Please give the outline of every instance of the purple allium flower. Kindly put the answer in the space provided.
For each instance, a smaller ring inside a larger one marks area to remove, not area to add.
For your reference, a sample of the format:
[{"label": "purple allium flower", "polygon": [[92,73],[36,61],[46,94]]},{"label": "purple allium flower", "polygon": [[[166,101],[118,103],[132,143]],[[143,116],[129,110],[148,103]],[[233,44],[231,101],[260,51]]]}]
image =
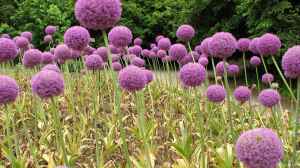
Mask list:
[{"label": "purple allium flower", "polygon": [[216,66],[216,72],[218,76],[222,76],[224,74],[225,70],[224,62],[222,61],[220,61]]},{"label": "purple allium flower", "polygon": [[49,64],[45,65],[42,69],[42,71],[47,70],[53,71],[59,73],[61,72],[59,68],[56,64]]},{"label": "purple allium flower", "polygon": [[27,38],[23,37],[17,37],[15,40],[15,42],[18,48],[23,49],[28,48],[29,42]]},{"label": "purple allium flower", "polygon": [[65,60],[73,58],[72,57],[71,50],[65,45],[63,44],[61,44],[57,46],[54,52],[55,57],[57,57],[57,59],[61,60]]},{"label": "purple allium flower", "polygon": [[156,54],[159,50],[159,48],[158,47],[154,47],[150,50]]},{"label": "purple allium flower", "polygon": [[53,63],[55,58],[53,54],[49,52],[43,52],[41,56],[42,57],[41,62],[43,64],[49,64]]},{"label": "purple allium flower", "polygon": [[88,45],[83,51],[83,55],[92,55],[96,50],[96,49]]},{"label": "purple allium flower", "polygon": [[[157,43],[163,38],[165,37],[162,35],[158,35],[155,39],[156,43]],[[151,45],[152,45],[152,44],[151,43]],[[154,43],[154,45],[155,45],[155,44]],[[151,48],[152,48],[152,47],[151,46]]]},{"label": "purple allium flower", "polygon": [[31,80],[31,85],[33,93],[34,93],[39,96],[39,97],[44,99],[49,98],[56,96],[58,96],[63,93],[64,89],[64,80],[62,75],[61,74],[51,70],[43,70],[36,74]]},{"label": "purple allium flower", "polygon": [[8,34],[1,34],[0,38],[4,38],[11,39],[10,35]]},{"label": "purple allium flower", "polygon": [[206,77],[206,72],[205,68],[201,65],[197,63],[189,63],[185,65],[180,69],[179,76],[182,83],[185,87],[195,87],[199,86],[205,81]]},{"label": "purple allium flower", "polygon": [[283,145],[279,137],[271,129],[263,128],[258,128],[242,133],[238,139],[236,143],[236,151],[237,157],[240,161],[244,163],[247,168],[275,168],[282,158],[284,154]]},{"label": "purple allium flower", "polygon": [[208,58],[208,55],[204,53],[199,56],[202,57]]},{"label": "purple allium flower", "polygon": [[251,95],[251,91],[248,87],[244,86],[239,86],[239,87],[235,89],[233,94],[234,94],[235,99],[240,102],[243,103],[249,100],[250,100],[252,93]]},{"label": "purple allium flower", "polygon": [[143,42],[144,41],[140,38],[135,38],[134,41],[134,45],[136,45],[141,46]]},{"label": "purple allium flower", "polygon": [[260,38],[256,38],[252,39],[249,46],[249,50],[254,54],[259,54],[258,48],[257,47],[259,39]]},{"label": "purple allium flower", "polygon": [[44,40],[43,38],[44,43],[48,44],[49,43],[53,41],[52,35],[48,35],[44,36]]},{"label": "purple allium flower", "polygon": [[119,80],[120,87],[125,90],[132,92],[142,90],[145,86],[147,82],[146,76],[144,72],[141,68],[131,65],[126,67],[119,72],[118,80]]},{"label": "purple allium flower", "polygon": [[102,59],[99,55],[97,55],[93,54],[95,55],[90,55],[86,56],[84,61],[85,63],[86,68],[89,70],[102,70],[104,67],[104,63]]},{"label": "purple allium flower", "polygon": [[178,38],[183,41],[190,41],[195,35],[195,31],[193,27],[189,25],[181,25],[177,30],[176,34],[177,38]]},{"label": "purple allium flower", "polygon": [[269,107],[270,108],[278,104],[281,99],[281,96],[280,95],[276,90],[272,89],[266,89],[262,91],[261,91],[258,97],[260,103],[266,107]]},{"label": "purple allium flower", "polygon": [[273,82],[274,80],[274,76],[272,74],[268,73],[267,73],[263,75],[262,78],[262,82],[266,84],[269,84]]},{"label": "purple allium flower", "polygon": [[226,94],[226,92],[223,86],[219,85],[211,85],[207,88],[206,95],[209,101],[217,103],[219,103],[225,100]]},{"label": "purple allium flower", "polygon": [[23,65],[28,68],[33,68],[35,66],[40,64],[42,60],[42,52],[37,49],[29,49],[31,50],[27,50],[24,54],[24,56],[22,60]]},{"label": "purple allium flower", "polygon": [[201,42],[200,49],[202,54],[205,54],[210,55],[209,46],[210,41],[212,40],[212,37],[208,37],[206,38]]},{"label": "purple allium flower", "polygon": [[190,51],[190,53],[179,60],[178,59],[178,63],[181,65],[184,65],[188,63],[191,63],[195,61],[196,62],[198,61],[200,56],[199,55],[197,52],[192,51],[191,53]]},{"label": "purple allium flower", "polygon": [[228,65],[227,69],[228,71],[228,75],[233,76],[237,76],[239,74],[240,70],[239,66],[234,64],[230,64],[232,65]]},{"label": "purple allium flower", "polygon": [[143,49],[141,55],[144,57],[149,57],[151,51],[147,49]]},{"label": "purple allium flower", "polygon": [[52,35],[57,31],[57,27],[55,26],[50,25],[45,28],[45,33],[48,35]]},{"label": "purple allium flower", "polygon": [[145,60],[141,59],[143,58],[136,57],[132,59],[131,60],[131,64],[136,66],[139,67],[144,67],[145,65]]},{"label": "purple allium flower", "polygon": [[285,71],[284,74],[287,78],[291,79],[295,79],[298,78],[299,75],[297,73],[289,71]]},{"label": "purple allium flower", "polygon": [[115,46],[113,45],[109,45],[109,48],[112,54],[120,54],[121,52],[121,50]]},{"label": "purple allium flower", "polygon": [[187,50],[185,46],[183,44],[177,43],[178,44],[174,44],[170,47],[169,51],[169,55],[175,59],[175,60],[179,60],[185,56],[187,55]]},{"label": "purple allium flower", "polygon": [[123,48],[131,44],[133,36],[132,37],[132,33],[130,29],[124,26],[116,26],[109,32],[108,37],[110,43],[117,47]]},{"label": "purple allium flower", "polygon": [[122,57],[118,54],[112,54],[112,62],[118,62],[121,58]]},{"label": "purple allium flower", "polygon": [[208,46],[209,50],[209,52],[212,56],[223,59],[223,58],[227,58],[233,55],[233,54],[236,50],[237,44],[237,42],[235,38],[231,33],[225,32],[217,32],[219,33],[215,33],[212,38],[209,42]]},{"label": "purple allium flower", "polygon": [[30,43],[32,40],[32,36],[33,36],[31,32],[22,32],[20,36],[23,37],[27,38]]},{"label": "purple allium flower", "polygon": [[164,50],[160,50],[157,52],[157,56],[160,58],[162,58],[166,56],[167,54],[168,53]]},{"label": "purple allium flower", "polygon": [[204,57],[200,57],[198,61],[198,63],[202,65],[203,66],[207,66],[209,62],[208,59],[209,58]]},{"label": "purple allium flower", "polygon": [[17,47],[14,41],[10,39],[6,38],[0,38],[0,63],[3,62],[10,60],[12,60],[16,58],[18,53]]},{"label": "purple allium flower", "polygon": [[157,56],[157,54],[155,52],[151,51],[150,52],[149,58],[156,58]]},{"label": "purple allium flower", "polygon": [[251,42],[251,40],[247,38],[242,38],[238,40],[237,45],[238,50],[242,52],[245,52],[249,50],[249,46]]},{"label": "purple allium flower", "polygon": [[158,48],[162,50],[169,50],[170,46],[171,46],[171,42],[169,38],[161,38],[158,42]]},{"label": "purple allium flower", "polygon": [[295,78],[300,77],[300,46],[298,45],[288,49],[284,55],[282,59],[282,67],[285,73],[285,74],[289,76],[289,78]]},{"label": "purple allium flower", "polygon": [[194,49],[200,56],[201,54],[201,45],[197,45]]},{"label": "purple allium flower", "polygon": [[151,83],[154,79],[154,76],[152,71],[146,69],[142,70],[144,71],[146,78],[146,84],[147,84]]},{"label": "purple allium flower", "polygon": [[151,49],[155,47],[157,47],[157,45],[153,43],[151,43],[150,46]]},{"label": "purple allium flower", "polygon": [[100,47],[93,53],[99,55],[105,63],[106,62],[108,61],[108,49],[105,47]]},{"label": "purple allium flower", "polygon": [[8,76],[0,75],[0,105],[11,103],[15,101],[19,93],[19,87],[16,81]]},{"label": "purple allium flower", "polygon": [[260,37],[257,43],[257,48],[260,54],[261,55],[263,56],[274,55],[278,52],[282,45],[279,37],[275,35],[270,33],[267,33]]},{"label": "purple allium flower", "polygon": [[259,57],[255,56],[252,56],[250,60],[250,64],[255,67],[259,66],[260,64],[261,66],[261,61]]},{"label": "purple allium flower", "polygon": [[70,48],[76,50],[81,50],[85,49],[88,45],[90,41],[90,37],[91,38],[89,33],[88,30],[83,27],[79,26],[73,26],[66,31],[64,35],[64,43]]},{"label": "purple allium flower", "polygon": [[80,22],[81,25],[89,29],[98,30],[105,30],[111,27],[112,27],[120,20],[122,11],[121,4],[120,0],[100,0],[102,1],[96,0],[77,0],[77,1],[75,5],[75,15],[76,19]]},{"label": "purple allium flower", "polygon": [[141,55],[142,49],[139,45],[136,45],[128,48],[128,52],[129,54],[133,54],[139,57]]},{"label": "purple allium flower", "polygon": [[115,71],[120,72],[118,71],[122,70],[122,66],[120,62],[113,62],[112,65],[112,69]]},{"label": "purple allium flower", "polygon": [[76,59],[81,57],[81,51],[70,49],[71,53],[71,59]]}]

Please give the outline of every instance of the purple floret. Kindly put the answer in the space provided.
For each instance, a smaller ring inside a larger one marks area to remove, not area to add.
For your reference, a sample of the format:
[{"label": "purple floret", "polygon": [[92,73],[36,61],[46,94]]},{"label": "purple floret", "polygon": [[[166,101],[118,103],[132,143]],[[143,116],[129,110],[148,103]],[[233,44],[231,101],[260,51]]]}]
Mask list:
[{"label": "purple floret", "polygon": [[250,100],[252,93],[251,95],[251,91],[248,87],[244,86],[239,86],[239,87],[235,89],[233,94],[234,94],[235,99],[240,102],[243,103],[249,100]]},{"label": "purple floret", "polygon": [[143,70],[145,74],[146,78],[146,84],[147,84],[151,83],[154,79],[154,76],[152,71],[146,69],[144,70]]},{"label": "purple floret", "polygon": [[[162,35],[158,35],[155,39],[156,43],[157,43],[163,38],[165,37]],[[152,43],[151,45],[153,45]],[[155,45],[155,44],[154,43],[154,45]],[[151,46],[151,48],[152,48],[152,47]]]},{"label": "purple floret", "polygon": [[59,73],[61,72],[59,68],[56,64],[49,64],[45,65],[42,69],[42,71],[47,70],[53,71]]},{"label": "purple floret", "polygon": [[267,33],[260,37],[257,43],[257,49],[260,55],[265,56],[274,55],[278,52],[282,45],[279,37],[275,35],[270,33]]},{"label": "purple floret", "polygon": [[195,87],[199,86],[205,81],[206,77],[206,72],[205,68],[201,65],[197,63],[189,63],[185,65],[180,69],[179,75],[181,82],[185,87]]},{"label": "purple floret", "polygon": [[206,95],[209,101],[217,103],[219,103],[225,100],[226,94],[226,92],[223,86],[219,85],[210,85],[207,90],[206,93]]},{"label": "purple floret", "polygon": [[237,42],[235,38],[231,33],[225,32],[218,32],[213,35],[211,40],[210,40],[208,45],[209,51],[210,54],[215,57],[222,59],[226,58],[231,57],[236,50],[237,46]]},{"label": "purple floret", "polygon": [[24,54],[24,56],[22,60],[23,65],[28,68],[33,68],[33,67],[38,65],[41,64],[42,58],[42,52],[37,49],[29,49],[31,50],[27,50]]},{"label": "purple floret", "polygon": [[57,59],[62,60],[64,61],[72,58],[71,50],[65,45],[63,44],[61,44],[57,46],[54,52],[55,57],[57,57]]},{"label": "purple floret", "polygon": [[42,53],[42,62],[41,60],[42,64],[49,64],[54,63],[54,60],[55,58],[53,54],[49,52],[46,52]]},{"label": "purple floret", "polygon": [[254,54],[259,54],[258,48],[257,47],[259,39],[260,38],[256,38],[252,39],[249,46],[249,50]]},{"label": "purple floret", "polygon": [[251,40],[247,38],[242,38],[238,40],[237,45],[238,50],[242,52],[245,52],[249,50],[249,46],[251,42]]},{"label": "purple floret", "polygon": [[278,104],[281,99],[281,96],[280,95],[276,90],[272,89],[266,89],[262,91],[261,91],[258,97],[260,103],[266,107],[269,107],[270,108]]},{"label": "purple floret", "polygon": [[32,33],[27,31],[28,32],[22,32],[20,36],[23,37],[27,38],[30,43],[32,41],[32,37],[33,37]]},{"label": "purple floret", "polygon": [[104,63],[101,57],[98,55],[92,54],[94,55],[89,55],[85,57],[85,65],[88,70],[102,70],[104,67]]},{"label": "purple floret", "polygon": [[228,65],[227,69],[228,71],[228,75],[231,76],[237,76],[239,74],[240,70],[239,66],[234,64],[230,64],[232,65]]},{"label": "purple floret", "polygon": [[117,47],[123,48],[129,46],[127,45],[131,44],[133,36],[132,37],[132,33],[130,29],[124,26],[116,26],[109,32],[108,37],[110,43]]},{"label": "purple floret", "polygon": [[160,58],[162,58],[166,56],[167,54],[168,53],[164,50],[160,50],[157,52],[157,56]]},{"label": "purple floret", "polygon": [[15,40],[15,42],[18,48],[23,49],[24,49],[28,48],[29,42],[27,38],[23,37],[17,37]]},{"label": "purple floret", "polygon": [[44,36],[43,42],[47,44],[53,41],[52,35],[48,35]]},{"label": "purple floret", "polygon": [[14,102],[16,99],[19,93],[19,87],[16,81],[8,76],[0,75],[0,105],[3,105]]},{"label": "purple floret", "polygon": [[209,62],[207,58],[205,57],[200,57],[198,61],[198,63],[202,65],[203,66],[207,66]]},{"label": "purple floret", "polygon": [[207,37],[209,38],[205,38],[201,43],[200,48],[202,49],[200,49],[202,54],[205,54],[210,55],[209,48],[209,44],[212,39],[212,37]]},{"label": "purple floret", "polygon": [[17,56],[18,52],[17,47],[14,41],[10,39],[6,38],[0,38],[0,63],[3,62],[15,59]]},{"label": "purple floret", "polygon": [[48,35],[52,35],[57,31],[57,27],[55,26],[50,25],[45,28],[45,33]]},{"label": "purple floret", "polygon": [[261,59],[257,56],[252,56],[250,60],[250,64],[255,67],[259,66],[260,64],[261,66]]},{"label": "purple floret", "polygon": [[195,35],[195,31],[193,27],[189,25],[183,25],[179,27],[176,33],[177,38],[178,38],[183,41],[186,42],[186,41],[190,41]]},{"label": "purple floret", "polygon": [[158,43],[158,48],[162,50],[169,50],[170,46],[171,46],[171,42],[169,38],[161,38]]},{"label": "purple floret", "polygon": [[143,49],[141,54],[142,54],[143,57],[149,57],[150,55],[150,53],[151,51],[147,49]]},{"label": "purple floret", "polygon": [[219,62],[216,66],[216,73],[218,76],[222,76],[224,74],[225,70],[224,62],[223,61]]},{"label": "purple floret", "polygon": [[89,33],[88,30],[83,27],[79,26],[73,26],[66,31],[64,35],[64,43],[70,48],[76,50],[81,50],[85,49],[88,45],[90,41],[90,37],[91,38]]},{"label": "purple floret", "polygon": [[135,58],[131,59],[131,64],[136,66],[139,67],[144,67],[145,65],[145,60],[142,60],[144,59],[137,57],[133,57]]},{"label": "purple floret", "polygon": [[120,72],[118,71],[122,70],[122,66],[120,62],[113,62],[112,65],[112,69],[115,71]]},{"label": "purple floret", "polygon": [[300,46],[298,45],[288,49],[282,58],[282,67],[287,77],[291,78],[295,78],[300,77]]},{"label": "purple floret", "polygon": [[175,44],[170,47],[169,51],[169,55],[175,59],[173,60],[179,60],[185,56],[187,55],[187,51],[186,47],[182,44],[178,43],[179,44]]},{"label": "purple floret", "polygon": [[108,49],[105,47],[99,47],[94,53],[94,54],[98,54],[102,59],[105,63],[106,62],[108,61]]},{"label": "purple floret", "polygon": [[128,52],[129,54],[133,54],[139,57],[141,55],[142,49],[139,45],[136,45],[128,48]]},{"label": "purple floret", "polygon": [[140,38],[135,38],[134,41],[134,45],[136,45],[141,46],[143,42],[144,41]]},{"label": "purple floret", "polygon": [[241,134],[236,143],[236,151],[237,157],[240,161],[244,163],[247,168],[276,168],[278,164],[283,157],[284,152],[282,143],[279,137],[271,129],[263,128],[257,128],[252,130],[247,131]]},{"label": "purple floret", "polygon": [[263,75],[262,78],[262,82],[266,84],[271,84],[274,80],[274,76],[272,74],[268,73],[267,73]]},{"label": "purple floret", "polygon": [[146,76],[144,72],[141,68],[131,65],[123,69],[119,72],[118,80],[121,88],[128,91],[132,92],[142,90],[145,86],[147,82]]}]

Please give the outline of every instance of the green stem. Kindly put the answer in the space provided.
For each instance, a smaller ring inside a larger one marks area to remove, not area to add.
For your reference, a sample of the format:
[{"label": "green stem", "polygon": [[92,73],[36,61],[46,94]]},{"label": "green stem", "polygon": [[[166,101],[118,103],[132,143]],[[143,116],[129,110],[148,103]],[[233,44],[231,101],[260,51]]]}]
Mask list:
[{"label": "green stem", "polygon": [[227,93],[226,95],[227,97],[227,111],[229,116],[230,128],[230,133],[232,137],[233,134],[233,120],[231,110],[231,96],[230,98],[231,92],[228,80],[227,65],[226,59],[223,60],[224,64],[224,69],[225,85]]},{"label": "green stem", "polygon": [[190,42],[186,43],[188,44],[188,47],[191,55],[194,63],[196,63],[196,61],[192,52],[192,48],[191,47]]},{"label": "green stem", "polygon": [[255,70],[256,68],[256,73],[257,83],[258,91],[260,91],[260,82],[259,77],[258,68],[256,66]]},{"label": "green stem", "polygon": [[245,52],[243,52],[243,60],[244,72],[246,85],[248,86],[248,82],[247,73],[246,63]]},{"label": "green stem", "polygon": [[267,67],[265,61],[264,62],[264,57],[262,55],[261,58],[265,72],[266,73],[268,73]]},{"label": "green stem", "polygon": [[295,167],[296,162],[297,158],[297,146],[298,132],[299,126],[298,119],[300,111],[300,77],[298,77],[297,86],[297,97],[296,110],[294,116],[294,128],[293,141],[292,139],[293,143],[293,155],[291,161],[291,167]]},{"label": "green stem", "polygon": [[215,84],[219,83],[217,81],[217,76],[216,72],[215,65],[213,57],[211,57],[211,59],[213,70],[215,80]]}]

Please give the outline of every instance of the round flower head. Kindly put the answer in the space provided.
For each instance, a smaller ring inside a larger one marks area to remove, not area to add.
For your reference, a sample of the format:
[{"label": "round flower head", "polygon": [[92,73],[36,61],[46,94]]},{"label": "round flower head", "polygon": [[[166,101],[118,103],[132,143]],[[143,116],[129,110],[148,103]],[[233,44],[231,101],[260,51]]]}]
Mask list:
[{"label": "round flower head", "polygon": [[257,47],[259,54],[263,56],[274,55],[278,52],[281,47],[281,42],[278,36],[275,35],[270,33],[267,33],[260,37],[257,43]]},{"label": "round flower head", "polygon": [[171,46],[171,42],[169,38],[161,38],[158,43],[158,48],[162,50],[169,50],[170,46]]},{"label": "round flower head", "polygon": [[79,26],[73,26],[66,31],[64,35],[64,43],[70,48],[76,50],[81,50],[85,49],[88,45],[90,41],[90,37],[91,38],[89,33],[88,30],[83,27]]},{"label": "round flower head", "polygon": [[260,64],[261,66],[261,61],[259,57],[255,56],[252,56],[250,60],[250,64],[255,67],[259,66]]},{"label": "round flower head", "polygon": [[132,37],[133,39],[132,33],[130,29],[124,26],[116,26],[109,32],[108,37],[110,43],[117,47],[123,48],[127,46],[132,42]]},{"label": "round flower head", "polygon": [[121,66],[120,62],[113,62],[112,65],[112,69],[115,71],[120,72],[118,71],[122,70],[122,64]]},{"label": "round flower head", "polygon": [[205,68],[201,65],[197,63],[189,63],[185,65],[180,69],[180,70],[179,74],[181,82],[185,87],[195,87],[199,86],[205,81],[206,77],[206,72]]},{"label": "round flower head", "polygon": [[286,52],[282,58],[282,67],[285,73],[286,74],[290,77],[288,78],[295,78],[300,77],[300,46],[294,46],[286,51]]},{"label": "round flower head", "polygon": [[261,91],[258,97],[260,103],[266,107],[269,107],[270,108],[278,104],[281,99],[280,95],[276,90],[272,89],[266,89],[262,91]]},{"label": "round flower head", "polygon": [[151,51],[150,52],[149,58],[156,58],[157,56],[157,54],[155,52]]},{"label": "round flower head", "polygon": [[237,76],[239,74],[240,70],[239,66],[234,64],[230,64],[232,65],[228,65],[227,70],[228,68],[228,75],[233,76]]},{"label": "round flower head", "polygon": [[[156,43],[157,43],[163,38],[165,37],[161,35],[157,36],[155,39]],[[152,45],[152,44],[151,43],[151,45]],[[154,45],[155,45],[155,44],[154,43]],[[151,48],[152,48],[152,47],[151,46]]]},{"label": "round flower head", "polygon": [[49,64],[45,65],[42,69],[42,71],[47,70],[53,71],[59,73],[61,72],[58,66],[54,64]]},{"label": "round flower head", "polygon": [[131,65],[126,67],[119,72],[118,80],[119,80],[120,87],[125,90],[132,92],[142,90],[145,86],[147,82],[147,80],[144,71],[138,67]]},{"label": "round flower head", "polygon": [[90,46],[87,46],[83,51],[83,55],[89,55],[93,54],[96,50],[96,49]]},{"label": "round flower head", "polygon": [[106,62],[108,61],[108,49],[105,47],[100,47],[93,53],[99,55],[105,63]]},{"label": "round flower head", "polygon": [[17,37],[15,40],[15,42],[18,48],[23,49],[28,48],[29,42],[27,38],[23,37]]},{"label": "round flower head", "polygon": [[289,71],[285,71],[284,74],[287,78],[291,79],[295,79],[298,78],[299,75],[297,73]]},{"label": "round flower head", "polygon": [[13,79],[7,76],[0,75],[0,105],[2,105],[14,102],[16,99],[19,93],[19,87],[16,81]]},{"label": "round flower head", "polygon": [[151,49],[155,47],[157,47],[157,45],[153,43],[151,43],[150,46]]},{"label": "round flower head", "polygon": [[194,49],[196,53],[197,52],[200,56],[201,54],[201,45],[197,45]]},{"label": "round flower head", "polygon": [[284,152],[282,143],[279,137],[271,129],[263,128],[258,128],[248,131],[244,132],[238,139],[236,143],[236,151],[237,157],[240,161],[244,163],[247,168],[276,168],[278,164],[283,157]]},{"label": "round flower head", "polygon": [[177,38],[178,38],[183,41],[190,41],[195,35],[195,31],[193,27],[189,25],[184,25],[180,26],[177,30],[176,34]]},{"label": "round flower head", "polygon": [[156,54],[159,50],[159,48],[158,47],[154,47],[150,50]]},{"label": "round flower head", "polygon": [[159,50],[157,53],[158,57],[161,58],[165,57],[167,54],[168,53],[164,50]]},{"label": "round flower head", "polygon": [[10,39],[6,38],[0,38],[0,63],[3,62],[10,60],[12,60],[17,57],[18,52],[17,47],[14,41]]},{"label": "round flower head", "polygon": [[249,50],[254,54],[258,54],[259,52],[257,47],[259,39],[260,38],[256,38],[252,39],[249,46]]},{"label": "round flower head", "polygon": [[140,56],[142,51],[142,48],[138,45],[136,45],[128,48],[128,52],[129,54],[133,54],[137,56]]},{"label": "round flower head", "polygon": [[4,38],[11,39],[10,35],[8,34],[1,34],[0,38]]},{"label": "round flower head", "polygon": [[64,80],[62,75],[61,74],[51,70],[45,70],[41,71],[37,74],[31,79],[31,83],[32,91],[41,98],[45,99],[46,98],[50,98],[56,96],[58,96],[63,93],[64,89]]},{"label": "round flower head", "polygon": [[271,84],[274,80],[274,76],[272,74],[268,73],[267,73],[263,75],[262,78],[262,82],[266,84]]},{"label": "round flower head", "polygon": [[72,59],[76,59],[81,57],[81,51],[70,49],[71,53],[71,57]]},{"label": "round flower head", "polygon": [[136,45],[141,46],[143,42],[144,41],[140,38],[135,38],[134,41],[134,45]]},{"label": "round flower head", "polygon": [[223,61],[219,62],[216,66],[216,72],[218,76],[222,76],[224,74],[225,70],[224,62]]},{"label": "round flower head", "polygon": [[121,52],[121,50],[113,45],[109,45],[109,48],[112,54],[120,54]]},{"label": "round flower head", "polygon": [[209,62],[208,59],[209,58],[204,57],[200,57],[198,61],[198,63],[202,65],[203,66],[207,66]]},{"label": "round flower head", "polygon": [[71,59],[71,51],[66,45],[62,44],[61,44],[57,46],[54,52],[55,57],[57,57],[57,59],[64,60]]},{"label": "round flower head", "polygon": [[122,57],[118,54],[112,54],[112,62],[118,62],[121,58]]},{"label": "round flower head", "polygon": [[42,56],[42,61],[41,59],[42,64],[49,64],[53,63],[55,58],[53,54],[49,52],[44,52],[43,54],[42,52],[41,58]]},{"label": "round flower head", "polygon": [[139,67],[144,67],[145,65],[145,60],[143,60],[143,59],[138,57],[134,57],[131,61],[131,64],[136,66]]},{"label": "round flower head", "polygon": [[81,25],[89,29],[98,30],[104,30],[114,26],[119,20],[120,20],[122,11],[121,4],[120,0],[77,0],[75,6],[75,16]]},{"label": "round flower head", "polygon": [[49,43],[53,41],[52,35],[48,35],[44,36],[44,40],[43,38],[44,43],[48,44]]},{"label": "round flower head", "polygon": [[182,44],[178,43],[179,44],[174,44],[170,47],[169,51],[169,55],[175,59],[173,60],[179,60],[185,56],[187,55],[187,51],[186,47]]},{"label": "round flower head", "polygon": [[206,93],[206,95],[209,101],[217,103],[219,103],[225,100],[226,94],[226,92],[223,86],[219,85],[210,85],[207,90]]},{"label": "round flower head", "polygon": [[251,40],[247,38],[242,38],[238,40],[237,45],[238,50],[242,52],[245,52],[249,50],[249,47]]},{"label": "round flower head", "polygon": [[141,55],[144,57],[149,57],[151,51],[147,49],[143,49]]},{"label": "round flower head", "polygon": [[89,55],[85,57],[85,65],[88,70],[100,70],[104,68],[104,63],[102,59],[99,55],[95,55],[95,54],[93,55]]},{"label": "round flower head", "polygon": [[212,39],[212,37],[209,37],[205,39],[201,42],[200,49],[202,54],[205,54],[210,55],[209,48],[209,44]]},{"label": "round flower head", "polygon": [[48,35],[52,35],[57,31],[57,27],[55,26],[50,25],[45,28],[45,33]]},{"label": "round flower head", "polygon": [[153,72],[149,70],[145,69],[146,70],[143,70],[145,74],[146,78],[146,84],[148,84],[152,82],[154,78]]},{"label": "round flower head", "polygon": [[234,94],[235,99],[240,102],[243,103],[249,100],[250,100],[251,96],[251,91],[248,87],[244,86],[239,86],[239,87],[235,89],[233,94]]},{"label": "round flower head", "polygon": [[21,37],[23,37],[27,38],[30,43],[32,40],[32,36],[33,36],[31,32],[22,32],[21,35]]},{"label": "round flower head", "polygon": [[214,34],[212,38],[209,42],[208,46],[210,54],[215,57],[223,59],[223,58],[227,58],[233,55],[233,54],[236,50],[237,44],[237,42],[235,38],[231,33],[225,32],[219,32],[215,34]]},{"label": "round flower head", "polygon": [[31,50],[27,50],[24,54],[24,56],[22,60],[23,65],[28,68],[33,68],[35,66],[40,64],[42,60],[42,52],[36,49],[29,49]]},{"label": "round flower head", "polygon": [[179,60],[178,59],[178,63],[181,65],[184,65],[188,63],[191,63],[195,61],[196,62],[198,61],[200,56],[199,55],[197,52],[192,51],[191,53],[190,51],[190,53]]}]

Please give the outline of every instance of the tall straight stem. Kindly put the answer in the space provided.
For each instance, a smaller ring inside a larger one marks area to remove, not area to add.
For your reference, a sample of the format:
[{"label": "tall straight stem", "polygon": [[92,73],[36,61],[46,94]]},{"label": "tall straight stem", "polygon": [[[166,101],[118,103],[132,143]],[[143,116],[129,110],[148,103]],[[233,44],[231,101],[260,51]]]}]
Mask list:
[{"label": "tall straight stem", "polygon": [[297,86],[297,98],[296,109],[294,117],[294,130],[293,141],[292,139],[293,143],[293,155],[291,161],[292,159],[291,163],[291,167],[295,167],[295,163],[297,159],[297,144],[298,132],[299,126],[298,119],[300,111],[300,77],[298,77]]},{"label": "tall straight stem", "polygon": [[217,76],[216,72],[215,65],[213,57],[211,57],[211,59],[213,70],[215,80],[215,84],[217,84]]},{"label": "tall straight stem", "polygon": [[230,128],[230,133],[232,137],[233,134],[233,123],[232,119],[231,106],[231,96],[230,98],[231,93],[229,84],[228,79],[227,65],[226,58],[223,60],[224,64],[224,69],[225,85],[227,93],[226,95],[227,97],[227,111],[229,116]]},{"label": "tall straight stem", "polygon": [[[191,42],[187,42],[190,53],[192,57],[194,64],[196,61],[194,57],[190,43]],[[197,61],[198,61],[198,60],[197,59]]]},{"label": "tall straight stem", "polygon": [[255,70],[256,68],[256,73],[257,83],[258,91],[260,91],[260,84],[259,77],[258,68],[256,66]]},{"label": "tall straight stem", "polygon": [[247,86],[248,86],[248,82],[247,73],[246,63],[245,52],[243,52],[243,61],[244,71],[245,81]]}]

